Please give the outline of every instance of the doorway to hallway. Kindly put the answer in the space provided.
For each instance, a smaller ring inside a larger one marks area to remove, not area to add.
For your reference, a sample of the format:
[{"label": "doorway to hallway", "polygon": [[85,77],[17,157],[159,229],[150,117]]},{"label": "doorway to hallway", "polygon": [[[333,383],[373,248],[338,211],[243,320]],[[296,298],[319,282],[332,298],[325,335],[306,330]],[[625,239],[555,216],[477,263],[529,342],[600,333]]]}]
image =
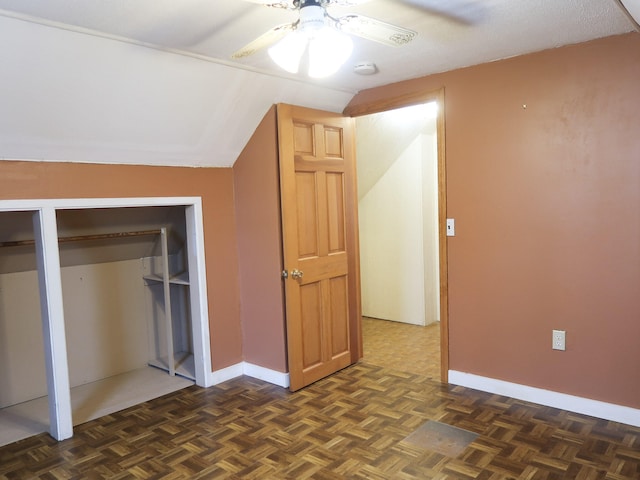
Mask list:
[{"label": "doorway to hallway", "polygon": [[364,360],[371,363],[383,365],[440,379],[440,314],[438,173],[437,106],[435,101],[356,118],[356,146],[358,171]]}]

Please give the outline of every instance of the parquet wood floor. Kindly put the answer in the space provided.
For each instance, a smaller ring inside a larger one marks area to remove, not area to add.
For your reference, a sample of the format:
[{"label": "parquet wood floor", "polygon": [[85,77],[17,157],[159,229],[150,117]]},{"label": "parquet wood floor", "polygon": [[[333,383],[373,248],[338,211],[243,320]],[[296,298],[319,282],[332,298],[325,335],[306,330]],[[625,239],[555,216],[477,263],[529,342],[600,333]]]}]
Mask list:
[{"label": "parquet wood floor", "polygon": [[[208,389],[194,386],[80,425],[71,439],[58,443],[44,433],[0,448],[0,478],[5,479],[286,479],[400,479],[555,480],[640,479],[640,429],[464,388],[444,385],[419,375],[361,362],[295,393],[256,379],[241,377]],[[431,419],[478,434],[475,440],[454,458],[409,443],[403,439]]]},{"label": "parquet wood floor", "polygon": [[398,370],[423,375],[433,379],[440,380],[440,323],[433,323],[427,326],[420,326],[384,320],[363,317],[362,321],[363,335],[363,357],[366,362],[380,366],[386,366]]}]

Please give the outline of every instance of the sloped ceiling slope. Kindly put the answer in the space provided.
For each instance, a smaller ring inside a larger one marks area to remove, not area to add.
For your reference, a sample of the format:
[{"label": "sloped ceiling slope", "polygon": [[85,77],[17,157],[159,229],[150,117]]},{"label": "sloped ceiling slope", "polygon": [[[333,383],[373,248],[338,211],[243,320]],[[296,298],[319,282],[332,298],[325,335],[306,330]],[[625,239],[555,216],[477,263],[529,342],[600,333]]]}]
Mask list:
[{"label": "sloped ceiling slope", "polygon": [[422,134],[435,135],[436,131],[436,125],[435,112],[429,114],[429,108],[422,105],[362,116],[356,118],[356,144],[358,195],[359,201],[369,192],[407,148]]},{"label": "sloped ceiling slope", "polygon": [[[614,0],[351,0],[330,3],[327,11],[334,15],[357,14],[409,28],[417,34],[409,43],[396,47],[354,37],[354,51],[349,61],[332,77],[310,80],[305,73],[288,74],[270,61],[265,47],[246,57],[234,58],[233,53],[268,29],[298,20],[296,10],[264,7],[268,0],[0,0],[0,159],[13,159],[223,167],[232,165],[270,105],[281,102],[340,112],[358,91],[420,76],[630,31],[639,27]],[[378,67],[375,75],[356,75],[354,65],[363,61],[374,61]],[[273,3],[291,5],[293,0],[284,0]],[[636,5],[640,0],[622,0]]]},{"label": "sloped ceiling slope", "polygon": [[351,98],[352,93],[259,73],[128,43],[0,16],[0,105],[0,159],[222,167],[233,164],[263,116],[273,103],[283,102],[340,112]]}]

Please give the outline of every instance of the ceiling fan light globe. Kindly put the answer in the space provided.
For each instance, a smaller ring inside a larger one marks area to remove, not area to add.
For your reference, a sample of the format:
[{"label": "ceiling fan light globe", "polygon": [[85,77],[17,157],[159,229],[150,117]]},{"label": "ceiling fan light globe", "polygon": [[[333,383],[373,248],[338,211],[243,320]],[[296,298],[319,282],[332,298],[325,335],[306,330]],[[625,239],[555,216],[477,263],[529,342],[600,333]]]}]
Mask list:
[{"label": "ceiling fan light globe", "polygon": [[272,60],[281,68],[290,73],[298,73],[301,59],[307,46],[308,40],[307,36],[303,34],[299,31],[295,31],[284,38],[269,49],[268,53]]},{"label": "ceiling fan light globe", "polygon": [[316,33],[309,43],[309,76],[315,78],[322,78],[333,74],[342,66],[351,55],[353,48],[353,44],[351,38],[343,33],[331,27],[326,27]]}]

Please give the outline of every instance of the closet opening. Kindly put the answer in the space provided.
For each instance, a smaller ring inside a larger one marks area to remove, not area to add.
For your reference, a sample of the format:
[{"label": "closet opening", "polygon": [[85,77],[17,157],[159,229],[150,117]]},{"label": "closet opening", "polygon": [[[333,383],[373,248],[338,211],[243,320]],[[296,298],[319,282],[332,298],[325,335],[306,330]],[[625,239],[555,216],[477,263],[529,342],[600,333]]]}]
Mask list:
[{"label": "closet opening", "polygon": [[[73,426],[197,383],[208,387],[207,373],[211,371],[208,344],[208,320],[205,288],[201,207],[198,199],[174,203],[176,199],[66,200],[59,206],[27,211],[1,211],[4,202],[0,202],[0,359],[4,359],[0,381],[0,445],[46,431],[59,440],[72,436]],[[55,262],[43,263],[41,259],[48,244],[58,254],[59,268]],[[29,348],[12,348],[19,339],[28,339]],[[59,288],[62,306],[56,310],[56,282]],[[47,284],[43,299],[39,281]],[[22,379],[23,385],[15,385],[16,376]],[[43,214],[49,214],[50,223],[43,221]],[[24,368],[37,369],[36,373],[24,372]],[[39,235],[43,236],[42,246],[38,246]],[[15,280],[24,275],[24,282]]]}]

